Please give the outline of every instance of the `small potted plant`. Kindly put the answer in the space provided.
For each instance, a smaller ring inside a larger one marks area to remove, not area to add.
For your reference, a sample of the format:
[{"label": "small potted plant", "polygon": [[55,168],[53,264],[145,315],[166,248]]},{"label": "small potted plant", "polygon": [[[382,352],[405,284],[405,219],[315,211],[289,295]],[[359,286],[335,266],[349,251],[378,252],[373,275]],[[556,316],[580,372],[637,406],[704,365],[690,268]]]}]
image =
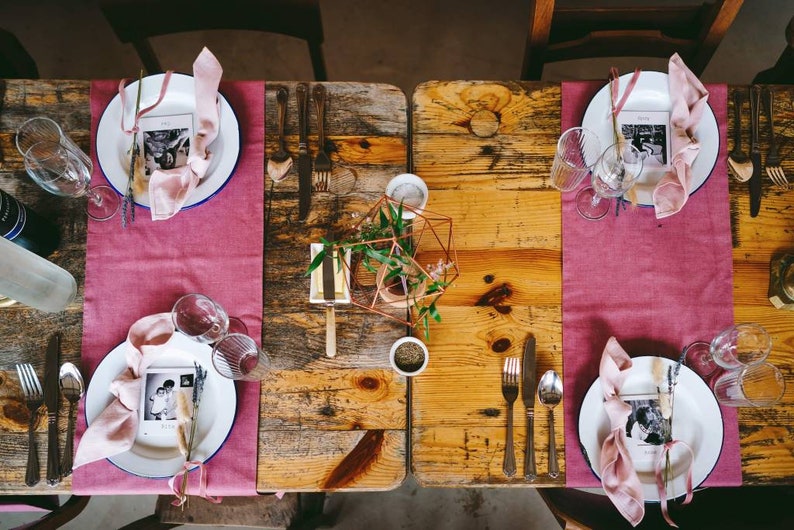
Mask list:
[{"label": "small potted plant", "polygon": [[[440,321],[441,317],[436,306],[436,301],[459,275],[451,244],[451,219],[415,210],[384,195],[361,221],[342,240],[331,242],[323,240],[324,248],[337,248],[339,255],[351,254],[350,265],[343,261],[338,262],[338,267],[350,267],[350,289],[352,303],[412,325],[422,323],[426,337],[429,337],[429,320]],[[326,253],[324,249],[315,256],[308,268],[307,275],[321,265]],[[411,321],[406,321],[395,315],[394,308],[412,308]],[[419,262],[426,260],[435,262],[424,266]],[[422,251],[422,245],[426,246],[427,252]]]}]

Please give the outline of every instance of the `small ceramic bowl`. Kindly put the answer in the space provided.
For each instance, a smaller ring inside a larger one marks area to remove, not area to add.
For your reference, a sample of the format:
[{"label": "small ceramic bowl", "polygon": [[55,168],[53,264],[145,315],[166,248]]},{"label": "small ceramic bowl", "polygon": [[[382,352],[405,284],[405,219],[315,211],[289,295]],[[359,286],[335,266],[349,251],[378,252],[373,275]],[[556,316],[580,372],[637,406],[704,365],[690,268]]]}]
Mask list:
[{"label": "small ceramic bowl", "polygon": [[405,219],[411,219],[423,212],[428,200],[428,188],[425,182],[419,176],[408,173],[404,173],[396,176],[389,181],[386,188],[386,195],[399,202],[403,202],[403,204],[412,208],[412,210],[404,209],[402,217]]},{"label": "small ceramic bowl", "polygon": [[425,344],[421,341],[413,337],[403,337],[394,342],[390,350],[389,360],[392,367],[398,374],[408,377],[415,376],[424,371],[427,366],[429,359],[429,353]]}]

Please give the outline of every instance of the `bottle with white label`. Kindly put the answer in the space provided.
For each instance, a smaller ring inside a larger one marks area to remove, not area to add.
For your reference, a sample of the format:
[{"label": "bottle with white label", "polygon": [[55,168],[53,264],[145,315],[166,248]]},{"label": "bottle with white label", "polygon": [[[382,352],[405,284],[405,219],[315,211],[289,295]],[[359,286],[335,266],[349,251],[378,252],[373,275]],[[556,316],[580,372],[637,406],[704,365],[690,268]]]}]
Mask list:
[{"label": "bottle with white label", "polygon": [[49,261],[4,238],[0,238],[0,294],[34,308],[47,312],[58,312],[64,310],[75,298],[77,291],[77,285],[75,279],[69,272]]}]

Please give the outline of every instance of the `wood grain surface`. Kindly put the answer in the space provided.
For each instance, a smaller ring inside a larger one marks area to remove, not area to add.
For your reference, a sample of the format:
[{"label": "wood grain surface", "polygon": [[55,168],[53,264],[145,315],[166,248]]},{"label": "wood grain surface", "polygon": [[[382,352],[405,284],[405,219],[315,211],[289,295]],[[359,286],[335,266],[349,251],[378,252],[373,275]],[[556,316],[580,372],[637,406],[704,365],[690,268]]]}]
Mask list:
[{"label": "wood grain surface", "polygon": [[[505,438],[506,408],[499,383],[504,357],[521,357],[526,337],[531,333],[537,338],[538,374],[552,368],[562,372],[561,257],[560,194],[547,183],[560,126],[560,85],[531,82],[440,81],[421,84],[414,92],[412,108],[413,171],[425,179],[430,189],[428,209],[452,216],[462,276],[438,304],[444,320],[434,326],[429,344],[431,361],[425,373],[415,379],[412,391],[412,472],[424,486],[528,486],[521,473],[526,439],[525,409],[519,398],[515,408],[517,475],[507,479],[502,472]],[[770,260],[774,253],[794,249],[790,212],[794,206],[794,190],[778,191],[764,175],[761,215],[750,219],[747,185],[732,180],[730,185],[732,218],[735,321],[759,321],[771,332],[775,344],[770,360],[782,369],[789,387],[781,405],[771,409],[740,409],[743,481],[747,484],[786,484],[794,474],[794,377],[791,360],[794,347],[794,312],[776,310],[767,299]],[[794,177],[794,88],[775,87],[775,120],[785,172]],[[563,474],[556,480],[546,479],[548,436],[545,410],[536,402],[534,433],[540,478],[533,485],[564,485],[564,462],[559,458]],[[563,454],[562,406],[555,409],[556,437],[559,454]],[[744,147],[749,148],[749,110],[744,106]],[[770,137],[762,117],[761,143],[764,154]],[[729,140],[732,149],[733,114],[730,102]]]},{"label": "wood grain surface", "polygon": [[[336,226],[340,231],[352,225],[383,193],[390,178],[406,171],[408,150],[407,100],[401,90],[390,85],[353,83],[327,83],[326,146],[337,170],[352,171],[358,177],[351,193],[337,198],[329,193],[313,193],[311,213],[305,222],[297,221],[297,163],[286,179],[276,184],[266,176],[265,205],[273,205],[266,230],[263,347],[272,356],[274,371],[262,384],[257,488],[263,491],[369,490],[391,489],[401,484],[406,472],[406,381],[390,369],[387,355],[392,342],[407,332],[400,324],[350,306],[337,306],[338,354],[332,359],[325,357],[325,307],[309,304],[309,279],[303,275],[309,261],[309,244],[324,236],[337,207]],[[86,222],[83,199],[61,199],[43,191],[28,178],[14,142],[15,129],[31,116],[44,115],[53,118],[88,153],[90,138],[89,82],[85,81],[0,81],[0,187],[59,225],[63,242],[50,259],[73,273],[80,287],[77,299],[63,313],[47,314],[18,305],[0,309],[0,368],[15,380],[14,363],[32,362],[40,376],[44,373],[44,353],[49,335],[58,329],[64,334],[62,360],[80,361]],[[34,489],[24,486],[27,445],[27,434],[0,428],[0,492],[22,494],[69,493],[71,481],[67,478],[56,488],[47,487],[43,479]],[[297,157],[297,116],[293,82],[268,82],[266,94],[267,156],[276,147],[276,87],[286,86],[290,93],[286,127],[287,149]],[[312,104],[310,112],[310,150],[313,157],[317,150],[316,115]],[[46,463],[46,430],[40,427],[36,434],[40,461]],[[63,399],[60,411],[61,448],[65,440],[67,402]]]}]

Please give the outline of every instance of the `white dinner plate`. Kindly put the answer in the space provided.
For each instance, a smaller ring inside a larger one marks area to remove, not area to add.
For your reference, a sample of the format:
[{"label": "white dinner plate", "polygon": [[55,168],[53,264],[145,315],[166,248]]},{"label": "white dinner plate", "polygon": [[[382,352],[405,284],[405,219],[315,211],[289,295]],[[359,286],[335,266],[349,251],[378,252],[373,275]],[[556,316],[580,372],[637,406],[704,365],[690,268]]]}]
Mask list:
[{"label": "white dinner plate", "polygon": [[[235,416],[237,403],[234,381],[222,377],[212,367],[210,346],[196,342],[179,333],[175,333],[167,344],[168,350],[162,353],[152,367],[172,368],[183,367],[194,369],[193,361],[198,362],[208,373],[199,407],[199,416],[191,459],[206,462],[221,448],[230,433]],[[171,477],[182,468],[186,458],[177,450],[175,438],[150,436],[141,436],[140,429],[133,446],[129,451],[108,458],[112,463],[126,472],[143,477],[154,478]],[[125,354],[127,345],[126,341],[108,353],[98,366],[87,389],[85,409],[88,425],[116,398],[108,390],[111,382],[127,368]]]},{"label": "white dinner plate", "polygon": [[[97,156],[100,167],[109,183],[119,194],[124,195],[127,189],[129,170],[129,158],[127,154],[132,142],[132,135],[124,134],[121,128],[121,116],[124,111],[124,124],[128,129],[132,126],[138,87],[138,80],[125,87],[126,108],[122,109],[120,95],[116,94],[103,113],[99,121],[97,133]],[[221,190],[232,176],[240,154],[240,130],[238,121],[228,101],[219,93],[220,107],[218,136],[208,148],[213,156],[209,169],[183,207],[187,209],[207,201]],[[166,93],[161,103],[141,119],[161,116],[192,115],[194,135],[197,130],[194,81],[192,76],[174,73],[171,77]],[[157,74],[143,78],[140,108],[144,108],[155,103],[158,98],[164,74]],[[136,205],[149,208],[148,192],[134,194]]]},{"label": "white dinner plate", "polygon": [[[694,454],[692,473],[693,488],[699,486],[712,471],[720,455],[723,443],[723,425],[721,412],[714,395],[701,378],[690,369],[682,365],[674,394],[674,403],[672,421],[672,437],[687,443]],[[603,391],[598,377],[586,394],[580,410],[579,421],[579,439],[594,472],[600,479],[600,465],[601,445],[610,431],[610,423],[603,405]],[[633,364],[622,388],[621,395],[656,393],[656,386],[653,381],[652,370],[653,356],[632,358]],[[668,496],[678,497],[686,493],[686,467],[691,459],[685,448],[677,443],[670,452],[673,474],[672,486],[668,485]],[[652,462],[636,462],[635,467],[641,483],[646,501],[660,501]],[[663,358],[665,375],[669,366],[674,366],[676,362]]]},{"label": "white dinner plate", "polygon": [[[705,182],[715,166],[719,150],[719,131],[716,118],[711,108],[708,104],[703,113],[701,121],[694,135],[701,144],[700,152],[692,165],[692,184],[690,195],[699,189]],[[628,111],[671,111],[671,103],[668,88],[668,75],[662,72],[642,71],[636,84],[626,101],[623,110]],[[614,131],[611,116],[611,103],[608,83],[599,90],[589,103],[583,119],[582,126],[595,132],[601,141],[602,148],[614,143]],[[653,206],[653,189],[665,173],[664,169],[651,169],[643,168],[641,175],[634,187],[638,204],[644,206]],[[620,84],[618,98],[620,100],[633,73],[620,76]]]}]

